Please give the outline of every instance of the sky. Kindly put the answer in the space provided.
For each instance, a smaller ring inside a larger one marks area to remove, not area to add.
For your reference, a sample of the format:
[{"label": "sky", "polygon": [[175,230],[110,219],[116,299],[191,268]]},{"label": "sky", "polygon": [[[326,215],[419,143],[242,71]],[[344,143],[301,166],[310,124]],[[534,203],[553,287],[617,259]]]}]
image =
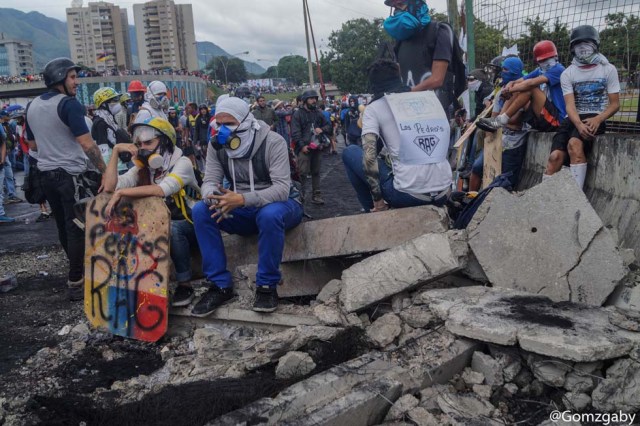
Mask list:
[{"label": "sky", "polygon": [[[175,4],[192,4],[196,41],[212,41],[231,54],[248,51],[249,55],[239,55],[243,60],[258,61],[265,69],[274,64],[283,56],[291,54],[298,54],[306,57],[302,0],[198,0],[184,1],[178,0]],[[326,50],[330,33],[339,29],[343,23],[351,19],[385,17],[389,15],[389,9],[382,0],[308,0],[317,47]],[[21,5],[15,4],[2,6],[16,8],[25,12],[36,11],[53,18],[66,21],[65,8],[70,7],[72,1],[46,0],[30,0]],[[111,0],[109,2],[128,9],[129,23],[133,25],[133,4],[145,1],[131,1]],[[428,2],[429,7],[446,14],[446,0],[433,0]],[[84,0],[84,6],[89,2]]]}]

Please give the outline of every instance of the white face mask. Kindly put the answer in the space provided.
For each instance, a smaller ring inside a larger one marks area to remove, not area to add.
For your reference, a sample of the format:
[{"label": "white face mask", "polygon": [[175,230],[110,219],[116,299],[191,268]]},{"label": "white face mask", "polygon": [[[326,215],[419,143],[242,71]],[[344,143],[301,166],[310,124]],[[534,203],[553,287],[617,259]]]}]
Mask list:
[{"label": "white face mask", "polygon": [[575,57],[579,60],[588,60],[591,56],[595,54],[595,49],[592,43],[586,42],[577,43],[574,47],[574,53]]},{"label": "white face mask", "polygon": [[558,63],[556,58],[550,58],[539,62],[539,66],[542,71],[547,71]]},{"label": "white face mask", "polygon": [[116,115],[122,110],[122,106],[118,103],[114,103],[116,104],[109,104],[109,110],[111,113],[111,114],[115,116]]},{"label": "white face mask", "polygon": [[480,80],[476,80],[468,82],[468,87],[470,91],[475,92],[479,89],[482,83]]}]

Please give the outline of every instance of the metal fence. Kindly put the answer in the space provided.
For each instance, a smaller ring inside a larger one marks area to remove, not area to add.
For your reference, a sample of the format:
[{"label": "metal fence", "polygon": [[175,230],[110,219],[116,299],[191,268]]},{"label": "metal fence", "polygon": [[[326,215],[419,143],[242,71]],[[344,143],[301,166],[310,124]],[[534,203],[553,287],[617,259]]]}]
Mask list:
[{"label": "metal fence", "polygon": [[640,94],[640,0],[473,0],[475,49],[475,67],[481,67],[495,57],[501,54],[503,48],[516,45],[527,71],[535,69],[532,50],[535,43],[544,39],[553,40],[558,49],[560,61],[566,66],[570,65],[569,38],[572,28],[585,24],[594,26],[600,33],[601,41],[600,50],[617,69],[621,85],[621,110],[610,120],[618,129],[640,132],[638,105]]}]

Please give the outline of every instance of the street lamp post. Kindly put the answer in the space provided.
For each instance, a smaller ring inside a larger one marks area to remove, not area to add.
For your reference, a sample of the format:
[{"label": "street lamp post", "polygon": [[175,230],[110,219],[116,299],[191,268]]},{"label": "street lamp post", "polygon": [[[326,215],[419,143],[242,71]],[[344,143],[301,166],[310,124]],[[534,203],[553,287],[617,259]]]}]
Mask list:
[{"label": "street lamp post", "polygon": [[[221,60],[225,57],[224,56],[221,56],[217,57],[220,61],[223,67],[225,76],[225,85],[228,85],[227,66],[228,66],[229,58],[230,57],[226,57],[226,61]],[[250,51],[242,51],[244,52],[240,52],[232,54],[229,56],[244,55],[248,55]]]}]

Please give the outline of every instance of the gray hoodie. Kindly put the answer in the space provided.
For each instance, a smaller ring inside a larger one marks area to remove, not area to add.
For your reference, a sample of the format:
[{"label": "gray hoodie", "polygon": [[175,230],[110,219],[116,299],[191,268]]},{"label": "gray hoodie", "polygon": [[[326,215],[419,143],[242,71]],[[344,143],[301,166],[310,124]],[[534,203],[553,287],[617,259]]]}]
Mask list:
[{"label": "gray hoodie", "polygon": [[[286,142],[278,133],[271,131],[269,125],[259,120],[260,128],[256,136],[254,146],[250,157],[246,159],[233,159],[229,158],[229,162],[234,162],[233,167],[229,164],[229,170],[235,170],[236,192],[244,195],[246,207],[262,207],[273,202],[286,201],[289,197],[291,181],[288,148]],[[211,148],[207,152],[205,174],[202,187],[203,198],[213,193],[223,181],[224,171],[215,149]],[[249,169],[252,165],[251,159],[261,146],[266,143],[265,158],[270,177],[271,183],[258,182],[254,172],[254,191],[251,191]]]}]

